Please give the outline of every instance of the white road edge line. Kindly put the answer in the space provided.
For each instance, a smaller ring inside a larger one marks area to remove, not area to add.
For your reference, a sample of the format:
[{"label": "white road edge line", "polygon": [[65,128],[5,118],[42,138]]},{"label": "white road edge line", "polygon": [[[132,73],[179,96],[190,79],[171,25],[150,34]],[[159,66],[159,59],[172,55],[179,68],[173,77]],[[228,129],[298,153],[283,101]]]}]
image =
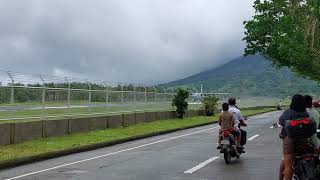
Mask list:
[{"label": "white road edge line", "polygon": [[248,139],[248,141],[251,141],[259,136],[259,134],[257,134],[253,136]]},{"label": "white road edge line", "polygon": [[216,157],[213,157],[205,161],[190,169],[184,172],[186,174],[191,174],[196,171],[200,169],[210,163],[220,158],[218,156],[214,156]]},{"label": "white road edge line", "polygon": [[141,148],[152,145],[168,141],[180,138],[187,136],[201,133],[207,131],[215,129],[219,127],[220,126],[217,126],[215,127],[189,133],[182,135],[169,138],[153,142],[130,148],[114,152],[97,156],[90,158],[65,164],[37,171],[21,175],[6,179],[4,180],[12,180],[21,178],[44,172],[50,171],[56,169],[72,165],[97,159],[109,156],[118,154],[120,153],[129,151]]},{"label": "white road edge line", "polygon": [[269,117],[267,116],[259,116],[251,118],[249,120],[262,118]]},{"label": "white road edge line", "polygon": [[268,117],[277,113],[278,112],[273,112],[269,113],[261,114],[262,115],[258,116],[250,118],[249,119],[249,120],[252,119],[264,118]]}]

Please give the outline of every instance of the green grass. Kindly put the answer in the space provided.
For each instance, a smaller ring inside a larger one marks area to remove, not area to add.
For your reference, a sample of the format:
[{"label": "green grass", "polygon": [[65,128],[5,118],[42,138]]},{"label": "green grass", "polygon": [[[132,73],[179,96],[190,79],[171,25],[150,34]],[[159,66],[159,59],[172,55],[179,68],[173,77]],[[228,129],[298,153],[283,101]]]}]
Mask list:
[{"label": "green grass", "polygon": [[[123,128],[101,130],[97,131],[93,131],[86,133],[71,134],[65,136],[45,138],[32,140],[16,144],[4,146],[0,146],[0,161],[11,160],[19,158],[37,155],[48,152],[74,148],[80,146],[96,143],[103,142],[118,140],[134,136],[169,130],[191,126],[211,122],[216,122],[218,117],[217,115],[212,117],[201,116],[182,119],[173,119],[157,121],[150,123],[141,123],[131,126]],[[242,110],[243,115],[252,115],[258,113],[266,112],[272,110],[271,108],[263,108],[265,109],[253,110]]]},{"label": "green grass", "polygon": [[[117,107],[110,107],[106,108],[96,107],[90,109],[88,108],[72,108],[70,112],[68,112],[68,109],[49,109],[44,112],[41,110],[27,110],[15,111],[14,113],[7,111],[0,111],[0,123],[11,123],[18,122],[33,121],[41,119],[45,119],[50,120],[60,119],[72,117],[81,117],[85,116],[87,117],[92,116],[114,114],[121,114],[126,113],[129,111],[142,111],[147,112],[151,111],[155,111],[174,110],[170,103],[165,103],[149,104],[136,104],[138,105],[131,104],[127,106]],[[192,104],[188,109],[200,109],[203,105],[196,104]]]},{"label": "green grass", "polygon": [[[43,111],[42,109],[32,110],[0,111],[0,123],[14,122],[19,121],[32,121],[42,119],[47,119],[51,120],[64,118],[64,116],[70,117],[91,116],[96,113],[103,114],[113,114],[117,113],[120,114],[126,111],[144,111],[167,110],[171,110],[173,109],[169,101],[165,101],[161,102],[154,103],[146,102],[148,103],[140,102],[136,103],[132,102],[92,102],[91,105],[109,105],[107,104],[124,105],[117,107],[110,107],[102,108],[104,107],[80,108],[76,108],[64,109],[55,108],[51,109],[47,109]],[[238,99],[238,106],[244,108],[244,107],[261,106],[269,106],[277,104],[278,100],[272,98],[264,99]],[[24,106],[29,108],[42,106],[41,102],[25,102],[27,103],[0,104],[0,108],[2,106],[12,107],[19,106]],[[66,106],[67,102],[65,101],[50,101],[45,103],[45,107],[52,107],[56,106],[59,107]],[[81,101],[73,100],[70,105],[86,105],[89,103],[86,101]],[[191,109],[198,109],[203,106],[200,104],[190,104],[189,107]],[[6,121],[9,120],[14,120],[15,121]]]},{"label": "green grass", "polygon": [[[103,107],[81,108],[70,108],[70,113],[68,109],[48,109],[44,111],[42,110],[29,110],[7,111],[0,111],[0,119],[2,119],[0,123],[14,122],[19,121],[30,121],[42,119],[50,119],[48,120],[60,119],[66,116],[78,117],[81,116],[91,116],[96,113],[103,114],[120,114],[127,111],[146,111],[173,110],[171,103],[165,102],[161,102],[157,103],[140,103],[136,104],[132,103],[121,103],[126,106],[116,107],[109,107],[103,108]],[[199,109],[203,105],[197,104],[192,104],[188,107],[191,109]],[[11,118],[14,117],[15,119]]]}]

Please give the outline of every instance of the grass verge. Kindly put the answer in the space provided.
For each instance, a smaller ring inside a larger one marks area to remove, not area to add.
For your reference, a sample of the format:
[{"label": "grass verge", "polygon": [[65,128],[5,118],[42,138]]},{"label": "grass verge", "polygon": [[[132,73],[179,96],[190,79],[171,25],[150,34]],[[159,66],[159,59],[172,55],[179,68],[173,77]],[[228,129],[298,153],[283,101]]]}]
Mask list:
[{"label": "grass verge", "polygon": [[[59,152],[65,151],[64,153],[60,153],[60,155],[70,154],[76,152],[85,151],[80,147],[89,147],[84,149],[94,149],[123,142],[166,133],[202,125],[213,123],[217,121],[217,116],[205,117],[207,116],[198,116],[182,119],[174,119],[162,120],[149,123],[141,123],[131,126],[123,128],[99,130],[86,133],[71,134],[65,136],[45,138],[32,140],[16,144],[4,146],[0,146],[0,163],[2,168],[5,167],[5,162],[9,164],[16,161],[16,162],[23,161],[19,164],[30,162],[25,158],[32,157],[33,161],[59,156]],[[271,111],[275,108],[260,108],[262,109],[248,110],[243,110],[242,113],[247,116]],[[52,153],[56,155],[46,157],[46,154]],[[97,144],[96,148],[93,147]]]}]

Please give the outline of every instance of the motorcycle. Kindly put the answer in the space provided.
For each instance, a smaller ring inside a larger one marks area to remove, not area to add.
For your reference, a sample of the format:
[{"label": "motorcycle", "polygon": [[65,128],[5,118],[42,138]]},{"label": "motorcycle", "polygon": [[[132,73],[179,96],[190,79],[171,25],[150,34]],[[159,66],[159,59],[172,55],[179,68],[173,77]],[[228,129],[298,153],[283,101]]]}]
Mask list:
[{"label": "motorcycle", "polygon": [[[294,176],[293,174],[294,179],[299,180],[318,180],[320,176],[320,163],[319,154],[315,153],[314,151],[314,147],[303,147],[304,150],[303,150],[296,154],[293,165],[293,170]],[[307,146],[306,144],[303,146]]]},{"label": "motorcycle", "polygon": [[[235,144],[235,136],[231,133],[235,130],[231,129],[233,130],[223,130],[221,134],[222,139],[221,144],[221,148],[220,153],[223,153],[224,155],[224,159],[226,164],[228,164],[230,163],[232,158],[240,158],[241,154],[246,152],[243,149],[243,147],[237,147]],[[247,117],[245,115],[241,121],[240,120],[239,128],[241,133],[241,137],[240,144],[242,146],[246,144],[246,131],[242,130],[241,127],[242,126],[247,126],[247,124],[243,121],[247,120]]]},{"label": "motorcycle", "polygon": [[[293,164],[293,170],[294,176],[293,174],[294,179],[299,180],[319,180],[320,174],[320,163],[319,152],[316,151],[318,151],[313,144],[307,143],[302,143],[302,144],[296,146],[296,155]],[[318,138],[320,133],[318,130],[317,132]]]},{"label": "motorcycle", "polygon": [[276,108],[277,111],[281,111],[282,109],[280,105],[277,105]]},{"label": "motorcycle", "polygon": [[227,130],[223,130],[221,136],[222,136],[221,147],[220,153],[223,153],[224,155],[224,159],[226,164],[228,164],[230,163],[232,158],[237,157],[235,158],[240,158],[240,156],[242,153],[242,149],[237,148],[235,144],[235,138],[231,131]]}]

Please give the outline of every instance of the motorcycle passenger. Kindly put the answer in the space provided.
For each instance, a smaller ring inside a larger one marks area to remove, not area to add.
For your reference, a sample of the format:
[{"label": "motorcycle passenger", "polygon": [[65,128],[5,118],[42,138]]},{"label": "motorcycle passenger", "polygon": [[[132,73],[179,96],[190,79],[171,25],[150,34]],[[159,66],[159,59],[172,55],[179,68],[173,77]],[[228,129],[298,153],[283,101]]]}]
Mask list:
[{"label": "motorcycle passenger", "polygon": [[[307,109],[306,109],[309,115],[316,123],[316,127],[319,128],[320,126],[319,127],[320,121],[320,116],[318,112],[312,107],[313,103],[312,102],[313,100],[311,96],[307,95],[304,96],[305,100]],[[315,133],[312,137],[312,141],[314,145],[318,148],[320,144],[320,140]]]},{"label": "motorcycle passenger", "polygon": [[[235,122],[234,117],[232,113],[227,110],[229,110],[229,106],[228,103],[223,103],[222,106],[222,111],[219,118],[219,123],[220,127],[218,140],[219,146],[218,145],[217,149],[221,149],[221,142],[222,138],[221,135],[223,131],[228,131],[233,132],[234,130],[234,124]],[[237,143],[236,146],[238,145]]]},{"label": "motorcycle passenger", "polygon": [[293,171],[292,167],[295,156],[295,142],[293,138],[288,137],[285,129],[285,122],[288,120],[300,118],[309,117],[309,115],[306,109],[306,105],[305,100],[303,96],[299,94],[297,94],[293,96],[291,104],[289,109],[285,110],[279,118],[279,124],[283,127],[280,134],[280,138],[283,139],[283,160],[281,163],[280,173],[279,178],[280,178],[282,171],[282,164],[283,166],[283,173],[286,180],[291,180],[293,175]]},{"label": "motorcycle passenger", "polygon": [[234,117],[235,122],[234,125],[234,129],[235,129],[234,133],[233,133],[236,139],[236,145],[237,147],[241,147],[240,143],[241,137],[241,132],[239,128],[240,121],[241,122],[243,122],[243,118],[242,117],[241,112],[236,106],[236,99],[234,98],[229,98],[228,102],[229,106],[229,110],[228,111],[232,113]]}]

